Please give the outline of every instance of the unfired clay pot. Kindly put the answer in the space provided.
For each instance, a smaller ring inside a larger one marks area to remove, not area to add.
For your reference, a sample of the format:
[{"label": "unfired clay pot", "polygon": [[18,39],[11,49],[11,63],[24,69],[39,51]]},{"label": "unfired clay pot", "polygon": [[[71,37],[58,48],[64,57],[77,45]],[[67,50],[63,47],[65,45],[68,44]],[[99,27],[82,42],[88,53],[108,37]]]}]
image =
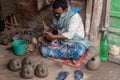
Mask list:
[{"label": "unfired clay pot", "polygon": [[38,64],[35,69],[35,75],[40,78],[43,78],[48,76],[48,69],[46,65],[42,63],[43,64]]},{"label": "unfired clay pot", "polygon": [[34,77],[34,71],[33,67],[29,65],[24,65],[26,66],[23,66],[20,73],[21,77],[25,79],[29,79]]},{"label": "unfired clay pot", "polygon": [[42,39],[42,43],[45,47],[46,46],[50,45],[51,41],[52,40],[49,40],[45,37],[43,37]]},{"label": "unfired clay pot", "polygon": [[100,62],[101,64],[100,57],[99,56],[95,56],[93,57],[89,60],[88,61],[86,65],[86,67],[90,70],[96,70],[100,68]]},{"label": "unfired clay pot", "polygon": [[25,57],[22,62],[22,66],[30,65],[30,66],[34,67],[34,64],[30,58],[31,57]]},{"label": "unfired clay pot", "polygon": [[22,66],[21,61],[20,59],[14,58],[15,59],[11,59],[8,63],[8,68],[12,71],[16,71],[20,70]]}]

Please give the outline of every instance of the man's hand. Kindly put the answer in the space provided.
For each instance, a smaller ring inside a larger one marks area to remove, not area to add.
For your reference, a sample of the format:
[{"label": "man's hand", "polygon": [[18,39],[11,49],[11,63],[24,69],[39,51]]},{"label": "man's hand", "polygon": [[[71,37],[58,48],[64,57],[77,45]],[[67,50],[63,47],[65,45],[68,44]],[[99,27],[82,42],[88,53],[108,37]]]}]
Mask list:
[{"label": "man's hand", "polygon": [[45,32],[44,35],[48,40],[54,40],[55,39],[60,40],[67,39],[67,38],[60,34],[56,35],[52,34],[52,32]]},{"label": "man's hand", "polygon": [[46,27],[44,30],[44,32],[53,32],[54,30],[54,29],[50,27]]},{"label": "man's hand", "polygon": [[54,35],[50,32],[45,32],[44,35],[48,40],[54,40]]}]

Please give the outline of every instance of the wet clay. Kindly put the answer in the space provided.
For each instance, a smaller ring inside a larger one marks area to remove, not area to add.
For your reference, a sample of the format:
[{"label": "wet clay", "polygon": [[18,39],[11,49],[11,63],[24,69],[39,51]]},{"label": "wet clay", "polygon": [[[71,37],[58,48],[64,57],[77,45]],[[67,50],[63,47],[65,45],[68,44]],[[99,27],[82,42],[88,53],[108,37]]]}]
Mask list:
[{"label": "wet clay", "polygon": [[46,65],[42,63],[40,64],[38,64],[35,69],[35,75],[40,78],[43,78],[48,76],[48,69]]},{"label": "wet clay", "polygon": [[8,69],[12,71],[17,71],[21,69],[22,65],[21,64],[21,60],[19,59],[13,58],[15,59],[11,59],[8,63]]},{"label": "wet clay", "polygon": [[29,79],[34,77],[34,71],[33,67],[29,65],[24,65],[26,66],[23,66],[20,72],[21,77],[25,79]]}]

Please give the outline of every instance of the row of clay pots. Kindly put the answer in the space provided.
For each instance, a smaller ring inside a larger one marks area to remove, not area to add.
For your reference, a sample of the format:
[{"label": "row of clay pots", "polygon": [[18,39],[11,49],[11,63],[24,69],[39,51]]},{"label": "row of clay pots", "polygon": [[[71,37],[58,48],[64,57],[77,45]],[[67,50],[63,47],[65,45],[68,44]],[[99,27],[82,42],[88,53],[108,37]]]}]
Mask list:
[{"label": "row of clay pots", "polygon": [[38,64],[37,65],[35,68],[35,64],[31,61],[29,57],[26,57],[26,59],[25,57],[21,63],[21,60],[16,58],[12,59],[8,62],[8,69],[12,71],[16,71],[15,72],[20,70],[20,74],[22,78],[27,79],[33,78],[34,77],[34,73],[37,77],[42,78],[44,78],[48,76],[48,68],[47,67],[44,63]]}]

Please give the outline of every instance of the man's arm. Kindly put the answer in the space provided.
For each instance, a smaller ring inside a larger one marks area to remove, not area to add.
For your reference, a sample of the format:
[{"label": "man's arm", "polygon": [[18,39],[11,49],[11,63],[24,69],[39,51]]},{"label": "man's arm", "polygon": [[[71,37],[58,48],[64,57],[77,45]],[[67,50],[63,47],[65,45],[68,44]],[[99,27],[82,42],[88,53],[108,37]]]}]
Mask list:
[{"label": "man's arm", "polygon": [[52,40],[56,39],[60,40],[67,39],[67,38],[60,34],[56,35],[54,35],[50,32],[46,32],[44,35],[47,39]]}]

